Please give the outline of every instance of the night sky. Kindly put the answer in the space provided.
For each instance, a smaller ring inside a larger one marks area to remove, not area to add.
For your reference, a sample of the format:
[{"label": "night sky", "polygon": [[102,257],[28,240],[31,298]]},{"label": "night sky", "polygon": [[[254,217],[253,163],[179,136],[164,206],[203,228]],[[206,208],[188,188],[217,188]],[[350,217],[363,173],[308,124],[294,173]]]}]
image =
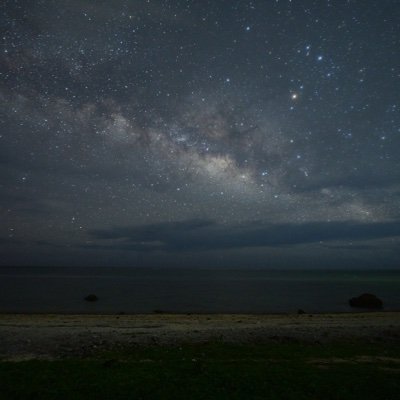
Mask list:
[{"label": "night sky", "polygon": [[400,3],[395,0],[308,0],[88,1],[9,1],[1,1],[0,72],[0,233],[1,265],[70,265],[310,268],[400,268]]}]

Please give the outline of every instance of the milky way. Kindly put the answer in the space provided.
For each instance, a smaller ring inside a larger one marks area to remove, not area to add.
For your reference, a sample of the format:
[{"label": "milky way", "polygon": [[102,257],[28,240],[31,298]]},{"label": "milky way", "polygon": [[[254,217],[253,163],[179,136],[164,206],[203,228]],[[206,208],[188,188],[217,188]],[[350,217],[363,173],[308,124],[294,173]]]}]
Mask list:
[{"label": "milky way", "polygon": [[2,219],[0,238],[3,265],[82,265],[331,267],[398,267],[400,236],[400,24],[400,7],[397,1],[118,1],[3,1],[0,14],[2,29],[0,53],[0,166],[1,170],[0,200]]}]

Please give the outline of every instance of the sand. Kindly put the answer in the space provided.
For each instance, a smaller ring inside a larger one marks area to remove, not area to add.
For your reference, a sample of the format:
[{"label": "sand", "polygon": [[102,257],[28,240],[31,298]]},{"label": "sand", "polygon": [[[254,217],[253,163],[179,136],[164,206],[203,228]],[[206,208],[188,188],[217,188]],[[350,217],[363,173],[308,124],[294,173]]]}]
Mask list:
[{"label": "sand", "polygon": [[203,315],[157,314],[135,315],[41,315],[7,314],[0,315],[0,360],[52,359],[68,357],[85,357],[97,351],[135,345],[195,343],[217,340],[233,343],[288,342],[326,343],[325,342],[358,340],[377,341],[400,341],[400,312],[373,312],[365,313],[282,315],[235,315],[221,314]]}]

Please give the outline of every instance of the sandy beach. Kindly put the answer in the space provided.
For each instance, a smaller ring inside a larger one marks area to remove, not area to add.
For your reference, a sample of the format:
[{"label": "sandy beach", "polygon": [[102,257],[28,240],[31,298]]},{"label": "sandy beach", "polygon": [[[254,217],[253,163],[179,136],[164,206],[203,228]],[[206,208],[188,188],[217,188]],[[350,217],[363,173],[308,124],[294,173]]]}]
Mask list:
[{"label": "sandy beach", "polygon": [[355,340],[359,339],[374,342],[400,341],[400,312],[373,312],[365,313],[283,315],[198,315],[162,314],[130,315],[42,315],[8,314],[0,315],[0,359],[17,361],[35,358],[52,359],[73,356],[84,357],[100,350],[105,350],[121,346],[132,346],[136,345],[194,343],[218,340],[230,343],[293,342],[325,343],[329,342]]}]

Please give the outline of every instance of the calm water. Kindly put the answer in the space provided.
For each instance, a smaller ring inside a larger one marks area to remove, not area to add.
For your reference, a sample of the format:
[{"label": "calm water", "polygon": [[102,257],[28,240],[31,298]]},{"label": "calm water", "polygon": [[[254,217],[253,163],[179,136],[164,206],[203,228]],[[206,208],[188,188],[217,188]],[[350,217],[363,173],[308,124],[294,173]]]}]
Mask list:
[{"label": "calm water", "polygon": [[[284,271],[250,270],[139,269],[117,268],[9,268],[1,267],[0,272],[0,312],[47,312],[70,313],[147,313],[156,310],[175,312],[220,312],[233,313],[296,312],[300,307],[308,312],[343,312],[352,310],[348,305],[348,299],[364,292],[372,292],[382,299],[386,310],[400,310],[400,271]],[[97,303],[87,303],[82,299],[92,292],[100,298]]]}]

